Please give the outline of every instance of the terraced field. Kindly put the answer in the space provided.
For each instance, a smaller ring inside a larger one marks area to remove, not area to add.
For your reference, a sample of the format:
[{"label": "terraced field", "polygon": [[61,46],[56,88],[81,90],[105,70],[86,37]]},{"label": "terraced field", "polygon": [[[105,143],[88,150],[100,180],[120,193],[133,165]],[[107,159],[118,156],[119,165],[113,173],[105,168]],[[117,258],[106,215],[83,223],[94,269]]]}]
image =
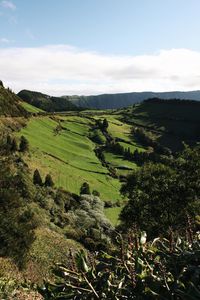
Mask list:
[{"label": "terraced field", "polygon": [[105,167],[103,167],[94,152],[95,144],[91,142],[87,136],[89,129],[89,122],[85,119],[74,117],[68,117],[64,120],[62,117],[62,130],[56,135],[54,131],[58,124],[55,120],[53,120],[48,117],[43,117],[39,118],[32,118],[26,127],[20,133],[27,137],[30,143],[31,149],[31,157],[25,157],[32,170],[38,168],[43,176],[47,173],[50,172],[57,186],[65,187],[65,189],[75,193],[79,193],[81,184],[86,181],[90,184],[91,188],[99,191],[103,200],[121,199],[119,192],[120,184],[118,180],[109,176],[108,171]]},{"label": "terraced field", "polygon": [[[61,187],[73,193],[79,194],[80,188],[83,182],[88,182],[90,186],[91,190],[97,190],[100,194],[101,200],[115,202],[119,200],[123,204],[123,200],[120,191],[121,184],[119,180],[111,176],[108,169],[102,165],[101,161],[97,157],[94,150],[98,145],[91,141],[90,137],[91,131],[95,123],[95,119],[103,119],[106,117],[109,123],[108,130],[109,134],[114,138],[120,137],[123,141],[122,143],[125,148],[129,146],[132,152],[137,148],[142,151],[145,151],[131,139],[131,127],[119,121],[115,115],[106,115],[89,117],[83,114],[80,116],[69,116],[59,115],[31,117],[26,126],[17,135],[23,135],[27,138],[30,144],[30,153],[25,155],[25,160],[28,164],[32,172],[37,168],[40,172],[43,178],[47,173],[51,174],[57,187]],[[124,175],[130,172],[137,167],[137,165],[109,152],[105,152],[105,157],[112,167],[116,168],[118,175]],[[106,214],[114,224],[116,224],[118,215],[121,209],[120,207],[114,207],[106,210]],[[28,110],[34,112],[34,111],[29,104]]]}]

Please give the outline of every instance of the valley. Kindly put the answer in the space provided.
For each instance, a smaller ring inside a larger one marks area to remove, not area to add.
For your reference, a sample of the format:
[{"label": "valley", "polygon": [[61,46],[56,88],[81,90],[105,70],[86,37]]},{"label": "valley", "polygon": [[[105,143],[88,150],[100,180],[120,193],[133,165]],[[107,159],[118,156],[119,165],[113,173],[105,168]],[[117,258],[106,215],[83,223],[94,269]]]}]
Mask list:
[{"label": "valley", "polygon": [[[23,100],[2,86],[0,90],[0,99],[1,159],[0,198],[5,199],[0,210],[1,230],[0,234],[4,243],[0,250],[0,264],[6,287],[1,282],[0,289],[5,289],[4,294],[9,295],[19,286],[26,298],[26,291],[22,288],[27,280],[37,286],[37,291],[28,284],[28,290],[39,298],[38,291],[43,295],[48,291],[39,288],[44,280],[55,281],[56,277],[52,270],[58,262],[65,263],[66,268],[71,268],[74,255],[93,255],[94,251],[106,251],[111,254],[121,250],[116,240],[123,234],[123,239],[127,239],[127,227],[134,232],[136,224],[141,225],[151,236],[162,234],[170,225],[179,228],[179,222],[185,227],[185,203],[180,201],[184,196],[191,205],[191,215],[195,212],[195,227],[199,226],[198,191],[198,174],[194,173],[199,162],[199,154],[198,149],[200,121],[200,104],[194,101],[166,100],[155,98],[122,109],[102,110],[79,109],[63,111],[46,111]],[[191,194],[198,194],[194,199],[190,196],[183,180],[182,171],[188,177],[186,182],[191,182]],[[197,145],[193,150],[183,144],[192,146]],[[66,255],[71,257],[66,264]],[[41,100],[48,106],[46,98]],[[177,216],[177,206],[181,209]],[[175,193],[170,192],[175,189]]]},{"label": "valley", "polygon": [[[100,116],[94,112],[88,116],[87,113],[80,113],[79,116],[71,114],[70,116],[56,114],[49,116],[35,116],[30,119],[27,124],[17,135],[24,135],[28,140],[30,145],[30,149],[29,153],[25,154],[24,160],[29,166],[33,173],[37,168],[43,177],[46,173],[50,173],[55,183],[56,187],[61,187],[75,194],[79,194],[81,185],[86,181],[90,186],[91,190],[97,190],[100,194],[102,201],[112,202],[114,207],[117,202],[123,207],[123,199],[120,193],[121,183],[118,176],[127,174],[138,167],[134,162],[127,161],[123,156],[117,155],[107,151],[103,152],[106,160],[112,168],[116,171],[117,175],[113,177],[108,168],[102,165],[102,163],[95,154],[95,148],[101,146],[90,139],[91,134],[94,130],[96,120],[101,120],[107,117],[108,123],[108,132],[114,140],[118,136],[123,140],[122,144],[126,147],[131,147],[131,150],[139,149],[144,151],[143,147],[135,142],[131,135],[131,127],[119,121],[117,115],[111,114],[103,114]],[[106,213],[113,223],[116,223],[120,208],[108,208],[108,214]],[[60,130],[55,131],[60,125]],[[32,113],[35,110],[31,109]]]}]

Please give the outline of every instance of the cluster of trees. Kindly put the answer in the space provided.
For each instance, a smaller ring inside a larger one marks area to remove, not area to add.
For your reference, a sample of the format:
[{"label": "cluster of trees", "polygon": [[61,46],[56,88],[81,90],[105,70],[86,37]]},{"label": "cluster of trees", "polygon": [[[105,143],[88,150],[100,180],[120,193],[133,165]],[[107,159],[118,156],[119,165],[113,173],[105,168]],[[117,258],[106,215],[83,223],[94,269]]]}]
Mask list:
[{"label": "cluster of trees", "polygon": [[[120,143],[113,140],[113,141],[106,144],[105,149],[117,155],[120,155],[124,157],[124,159],[135,162],[139,165],[149,161],[156,162],[160,162],[164,160],[164,158],[159,154],[151,147],[150,148],[149,146],[147,151],[138,151],[137,147],[133,152],[131,152],[130,147],[126,148],[123,147]],[[165,157],[167,153],[167,151],[166,150]],[[168,154],[170,153],[169,151]]]},{"label": "cluster of trees", "polygon": [[130,228],[135,224],[140,228],[147,231],[152,236],[162,234],[166,234],[169,228],[180,231],[185,227],[191,217],[194,223],[195,221],[195,217],[200,214],[200,208],[199,204],[200,194],[200,146],[193,149],[186,147],[184,151],[176,158],[171,161],[169,165],[158,163],[150,163],[146,164],[127,177],[127,181],[122,187],[121,192],[130,199],[123,209],[120,216],[122,223],[125,229]]},{"label": "cluster of trees", "polygon": [[109,125],[109,124],[106,118],[105,117],[103,121],[99,119],[96,120],[96,123],[97,127],[103,131],[107,131],[107,129]]},{"label": "cluster of trees", "polygon": [[12,135],[7,135],[4,145],[4,149],[9,152],[17,152],[15,151],[25,152],[29,150],[29,143],[27,139],[23,136],[20,137],[20,139],[19,143],[18,143],[16,138],[11,136]]},{"label": "cluster of trees", "polygon": [[96,190],[93,190],[92,193],[91,193],[89,184],[86,182],[84,182],[81,187],[80,190],[80,195],[91,195],[100,197],[100,193]]},{"label": "cluster of trees", "polygon": [[170,155],[171,153],[171,152],[168,148],[164,147],[149,134],[151,133],[147,133],[143,128],[136,128],[134,127],[132,131],[132,133],[134,136],[140,143],[146,147],[152,147],[157,154],[166,155]]},{"label": "cluster of trees", "polygon": [[0,177],[0,256],[10,257],[17,263],[19,267],[23,267],[26,261],[27,254],[33,241],[35,237],[34,230],[37,226],[37,221],[36,217],[30,207],[28,200],[27,187],[25,183],[24,176],[23,172],[19,170],[14,173],[13,170],[14,166],[12,160],[8,157],[9,158],[0,161],[1,176]]},{"label": "cluster of trees", "polygon": [[48,187],[53,187],[54,185],[53,179],[52,178],[50,174],[48,174],[46,175],[44,183],[43,182],[42,178],[38,169],[37,168],[34,172],[33,177],[33,183],[36,185]]},{"label": "cluster of trees", "polygon": [[148,103],[166,104],[165,105],[171,104],[169,105],[173,104],[177,104],[182,106],[184,105],[188,106],[189,105],[194,106],[194,105],[198,107],[199,105],[200,107],[200,105],[199,101],[194,100],[173,98],[171,99],[163,99],[155,97],[154,98],[150,98],[143,101],[143,102]]}]

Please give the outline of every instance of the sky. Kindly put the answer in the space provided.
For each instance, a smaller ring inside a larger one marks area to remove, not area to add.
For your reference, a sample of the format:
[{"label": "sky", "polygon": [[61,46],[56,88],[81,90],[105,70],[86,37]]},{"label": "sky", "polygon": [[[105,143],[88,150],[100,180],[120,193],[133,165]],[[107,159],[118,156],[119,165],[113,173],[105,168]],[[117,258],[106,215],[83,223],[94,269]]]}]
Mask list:
[{"label": "sky", "polygon": [[0,0],[0,79],[15,92],[25,89],[40,91],[52,95],[82,95],[142,91],[149,91],[200,90],[200,0]]}]

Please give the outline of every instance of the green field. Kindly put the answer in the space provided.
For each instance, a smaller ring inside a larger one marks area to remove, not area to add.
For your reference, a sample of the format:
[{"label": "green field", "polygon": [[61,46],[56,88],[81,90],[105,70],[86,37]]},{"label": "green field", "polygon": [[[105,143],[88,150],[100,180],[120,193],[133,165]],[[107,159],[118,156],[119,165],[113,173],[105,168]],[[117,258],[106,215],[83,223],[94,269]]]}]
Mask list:
[{"label": "green field", "polygon": [[112,167],[116,168],[118,176],[119,175],[127,175],[129,173],[133,170],[137,168],[137,165],[133,162],[125,160],[122,156],[113,154],[113,153],[108,152],[104,152],[105,157],[106,161],[108,161],[112,166]]},{"label": "green field", "polygon": [[105,210],[105,213],[106,217],[110,220],[113,225],[115,226],[119,225],[120,221],[119,220],[119,215],[121,211],[121,207],[114,207],[110,208],[106,208]]},{"label": "green field", "polygon": [[29,112],[32,113],[43,112],[43,110],[34,106],[33,106],[26,102],[21,102],[21,106]]},{"label": "green field", "polygon": [[[107,168],[103,166],[95,154],[94,150],[97,145],[90,140],[92,129],[95,124],[95,119],[103,119],[106,117],[109,123],[108,132],[113,137],[121,137],[124,148],[129,147],[133,152],[137,147],[139,151],[144,150],[132,139],[131,132],[131,126],[119,121],[117,115],[105,115],[89,117],[87,114],[82,113],[81,116],[74,115],[66,116],[62,115],[40,116],[30,118],[27,124],[17,135],[23,135],[27,138],[30,144],[30,151],[24,157],[32,172],[37,168],[40,172],[43,178],[47,173],[51,174],[56,186],[61,187],[73,193],[79,194],[80,188],[83,182],[88,182],[90,186],[91,190],[96,190],[100,192],[100,196],[102,200],[115,202],[119,200],[122,202],[122,197],[120,193],[121,184],[119,180],[110,176]],[[129,173],[138,166],[134,163],[123,159],[123,157],[107,152],[105,154],[106,160],[116,169],[118,175],[125,175]],[[115,225],[120,209],[115,207],[106,210],[106,214]],[[27,109],[34,111],[29,104]],[[59,127],[59,131],[54,130]],[[103,135],[103,140],[105,143],[105,138]]]},{"label": "green field", "polygon": [[75,117],[70,117],[62,118],[62,126],[64,129],[59,134],[55,135],[54,130],[58,124],[55,120],[53,120],[48,117],[39,117],[30,120],[27,126],[19,133],[26,136],[30,143],[31,156],[27,156],[26,159],[32,170],[38,168],[43,176],[47,173],[50,172],[57,186],[63,187],[71,192],[79,193],[81,184],[86,181],[90,184],[92,190],[94,189],[99,191],[103,200],[121,199],[119,191],[120,185],[119,181],[109,176],[106,168],[101,165],[94,152],[95,144],[90,141],[87,136],[90,127],[87,119]]},{"label": "green field", "polygon": [[[110,176],[108,168],[102,166],[102,164],[95,154],[95,148],[100,146],[92,141],[92,134],[97,134],[101,137],[102,143],[106,143],[106,138],[98,128],[94,131],[96,119],[102,120],[106,118],[109,124],[107,129],[110,136],[115,139],[126,149],[130,148],[130,152],[139,151],[145,151],[144,147],[137,143],[132,132],[132,126],[141,126],[147,130],[153,129],[148,134],[154,134],[164,146],[172,144],[177,148],[183,136],[188,135],[192,128],[195,129],[196,123],[187,121],[186,129],[183,125],[185,120],[181,117],[187,118],[185,107],[178,119],[175,118],[170,104],[165,105],[159,116],[157,111],[153,115],[152,106],[159,106],[159,104],[143,104],[126,111],[126,120],[123,120],[123,111],[119,113],[114,112],[109,114],[102,112],[89,111],[79,113],[79,115],[72,112],[69,116],[55,114],[51,116],[37,116],[32,118],[28,121],[27,126],[22,129],[19,135],[25,135],[29,141],[30,145],[30,153],[25,155],[25,159],[31,169],[32,174],[37,167],[43,178],[47,173],[51,174],[57,187],[61,187],[73,193],[79,194],[80,188],[83,182],[88,182],[91,189],[99,191],[101,199],[105,201],[108,200],[115,202],[119,200],[123,203],[120,191],[121,184],[119,180]],[[138,167],[135,163],[125,160],[123,156],[104,151],[105,160],[109,165],[115,169],[118,176],[129,174]],[[105,210],[107,215],[114,225],[116,223],[121,208],[113,207]],[[37,112],[39,111],[27,103],[24,107],[31,112]],[[58,132],[54,131],[57,127],[61,127]],[[172,133],[172,127],[175,128]],[[130,122],[128,125],[125,121]]]}]

